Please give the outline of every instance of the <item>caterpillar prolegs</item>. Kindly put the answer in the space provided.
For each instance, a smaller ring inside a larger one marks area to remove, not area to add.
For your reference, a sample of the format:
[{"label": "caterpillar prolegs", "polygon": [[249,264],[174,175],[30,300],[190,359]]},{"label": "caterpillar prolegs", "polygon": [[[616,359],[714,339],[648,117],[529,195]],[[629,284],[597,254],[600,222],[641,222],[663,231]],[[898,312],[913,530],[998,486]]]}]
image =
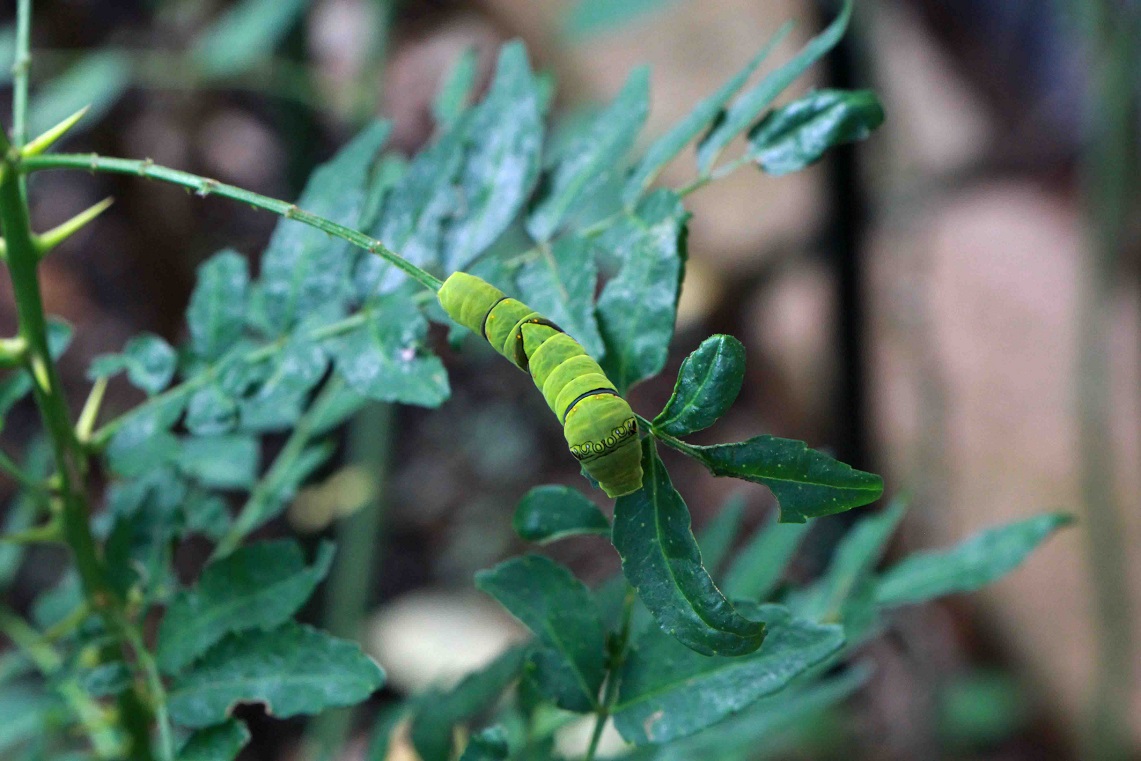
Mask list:
[{"label": "caterpillar prolegs", "polygon": [[637,423],[629,404],[620,396],[599,365],[576,341],[547,319],[524,304],[477,277],[457,271],[445,281],[438,294],[439,302],[452,319],[484,337],[493,348],[531,376],[562,425],[570,451],[609,496],[616,497],[632,493],[642,486],[641,453],[637,438]]}]

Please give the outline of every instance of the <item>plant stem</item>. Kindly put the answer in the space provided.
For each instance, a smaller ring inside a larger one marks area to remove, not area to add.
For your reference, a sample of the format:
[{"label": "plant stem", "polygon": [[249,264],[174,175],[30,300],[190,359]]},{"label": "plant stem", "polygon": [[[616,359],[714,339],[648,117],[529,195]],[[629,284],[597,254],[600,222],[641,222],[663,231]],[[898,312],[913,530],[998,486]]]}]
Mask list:
[{"label": "plant stem", "polygon": [[194,191],[200,197],[215,195],[244,203],[314,227],[377,255],[402,271],[429,290],[438,291],[442,285],[442,281],[408,261],[378,241],[358,231],[303,210],[296,205],[193,174],[157,165],[152,161],[102,157],[95,154],[51,154],[24,158],[19,165],[21,171],[28,172],[49,169],[85,169],[90,171],[133,175],[181,186]]},{"label": "plant stem", "polygon": [[612,644],[607,667],[607,680],[602,702],[596,713],[596,719],[590,742],[584,761],[594,761],[602,735],[617,696],[619,681],[618,675],[627,657],[633,611],[636,598],[633,588],[627,585],[619,631]]},{"label": "plant stem", "polygon": [[17,23],[14,61],[12,66],[13,84],[13,110],[12,143],[17,149],[22,148],[26,141],[26,125],[28,94],[28,77],[31,61],[29,49],[30,35],[31,0],[17,0]]}]

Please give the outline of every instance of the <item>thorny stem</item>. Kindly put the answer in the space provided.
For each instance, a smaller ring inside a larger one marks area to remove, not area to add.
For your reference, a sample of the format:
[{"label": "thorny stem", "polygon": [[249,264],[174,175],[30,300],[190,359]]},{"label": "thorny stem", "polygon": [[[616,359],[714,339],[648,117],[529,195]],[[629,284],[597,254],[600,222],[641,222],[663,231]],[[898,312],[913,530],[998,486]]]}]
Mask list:
[{"label": "thorny stem", "polygon": [[13,77],[13,110],[12,143],[17,149],[23,147],[26,140],[26,126],[28,91],[28,77],[31,61],[29,49],[30,36],[31,0],[17,0],[17,24],[14,61],[11,69]]},{"label": "thorny stem", "polygon": [[408,261],[378,241],[358,231],[303,210],[293,204],[190,173],[157,165],[153,161],[102,157],[95,154],[53,154],[25,158],[19,164],[19,170],[25,173],[45,169],[85,169],[90,171],[133,175],[186,187],[202,197],[215,195],[244,203],[311,226],[348,242],[378,256],[399,269],[428,289],[438,291],[442,285],[442,281]]},{"label": "thorny stem", "polygon": [[607,668],[607,680],[602,703],[597,710],[595,723],[590,742],[584,761],[594,761],[601,737],[614,705],[619,685],[619,674],[627,656],[632,618],[636,596],[633,588],[627,585],[619,631],[611,644]]}]

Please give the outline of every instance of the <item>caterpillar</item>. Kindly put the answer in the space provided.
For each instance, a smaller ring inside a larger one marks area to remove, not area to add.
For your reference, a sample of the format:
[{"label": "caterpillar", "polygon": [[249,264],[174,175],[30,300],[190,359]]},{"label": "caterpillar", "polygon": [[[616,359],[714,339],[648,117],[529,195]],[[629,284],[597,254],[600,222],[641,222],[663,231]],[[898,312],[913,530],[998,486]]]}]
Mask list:
[{"label": "caterpillar", "polygon": [[477,277],[457,271],[447,278],[438,292],[439,302],[452,319],[483,337],[498,352],[522,370],[529,372],[551,409],[560,420],[570,452],[610,497],[625,496],[642,487],[641,451],[637,436],[637,422],[630,406],[618,393],[597,362],[573,339],[552,322],[524,304]]}]

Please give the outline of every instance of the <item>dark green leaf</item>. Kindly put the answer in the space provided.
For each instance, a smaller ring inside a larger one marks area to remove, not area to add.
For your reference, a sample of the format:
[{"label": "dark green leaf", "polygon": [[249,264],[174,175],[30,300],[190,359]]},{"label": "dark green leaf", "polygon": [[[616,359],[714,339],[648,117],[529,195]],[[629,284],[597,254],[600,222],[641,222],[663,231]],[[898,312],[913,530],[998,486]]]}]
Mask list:
[{"label": "dark green leaf", "polygon": [[597,359],[602,356],[604,349],[593,307],[598,275],[590,242],[578,236],[566,236],[549,246],[540,247],[536,257],[525,262],[515,275],[520,299],[556,323],[581,344],[589,354]]},{"label": "dark green leaf", "polygon": [[454,729],[456,725],[466,721],[487,710],[518,676],[524,662],[525,650],[517,647],[507,650],[485,668],[469,675],[448,692],[431,691],[425,695],[412,723],[411,738],[417,753],[423,761],[448,761],[452,758]]},{"label": "dark green leaf", "polygon": [[[333,318],[341,311],[347,292],[350,244],[313,227],[285,218],[279,222],[262,257],[260,286],[261,306],[269,329],[276,335],[286,332],[299,320],[313,314],[321,314]],[[390,132],[389,123],[376,122],[364,130],[327,163],[319,167],[310,178],[297,204],[301,209],[353,228],[357,227],[364,205],[366,184],[374,158]]]},{"label": "dark green leaf", "polygon": [[685,262],[685,222],[688,215],[677,196],[670,191],[660,190],[647,197],[639,206],[636,214],[625,216],[601,238],[599,244],[615,252],[623,264],[618,274],[607,283],[600,296],[597,309],[600,329],[607,349],[602,365],[609,377],[622,392],[638,381],[657,374],[665,365],[676,319],[677,304]]},{"label": "dark green leaf", "polygon": [[768,487],[780,503],[780,521],[802,523],[808,518],[833,514],[874,502],[882,495],[883,483],[879,476],[854,469],[821,452],[809,448],[803,442],[763,435],[741,442],[709,446],[695,446],[666,441],[705,465],[714,475],[739,478]]},{"label": "dark green leaf", "polygon": [[727,411],[736,398],[744,381],[745,369],[745,353],[743,345],[731,336],[718,334],[707,339],[683,361],[672,395],[665,408],[653,421],[654,428],[673,436],[684,436],[709,427]]},{"label": "dark green leaf", "polygon": [[196,533],[218,542],[231,527],[232,522],[227,503],[217,495],[198,492],[189,495],[183,505],[184,534]]},{"label": "dark green leaf", "polygon": [[700,533],[697,538],[703,564],[712,575],[716,576],[738,535],[746,504],[743,495],[734,495],[725,502],[719,511]]},{"label": "dark green leaf", "polygon": [[791,29],[792,23],[785,24],[749,63],[717,91],[696,105],[690,114],[659,138],[648,148],[640,161],[627,180],[623,193],[623,201],[628,207],[638,200],[664,167],[721,114],[730,97],[739,90],[776,45],[780,43]]},{"label": "dark green leaf", "polygon": [[249,489],[256,481],[260,453],[259,440],[254,437],[235,435],[190,437],[183,440],[178,455],[178,467],[189,477],[208,487],[223,489]]},{"label": "dark green leaf", "polygon": [[173,673],[182,669],[229,633],[250,629],[271,629],[288,620],[309,597],[328,571],[333,555],[333,546],[327,543],[322,545],[312,566],[306,566],[300,546],[291,539],[247,545],[205,567],[196,588],[181,591],[171,602],[159,628],[156,659],[164,673]]},{"label": "dark green leaf", "polygon": [[193,49],[193,59],[200,71],[209,76],[228,77],[243,73],[257,64],[266,60],[309,5],[308,0],[242,0],[227,9],[198,39]]},{"label": "dark green leaf", "polygon": [[438,358],[426,351],[427,321],[411,301],[404,297],[393,294],[380,299],[376,305],[368,308],[366,324],[329,342],[328,348],[334,359],[337,371],[354,390],[370,399],[432,407],[439,406],[448,396],[450,391],[446,371]]},{"label": "dark green leaf", "polygon": [[453,192],[452,203],[461,210],[446,227],[444,241],[446,271],[462,270],[498,238],[515,218],[531,193],[539,174],[543,128],[536,84],[532,75],[523,43],[516,41],[504,45],[500,53],[496,75],[485,100],[472,110],[464,128],[467,135],[467,150]]},{"label": "dark green leaf", "polygon": [[568,215],[619,170],[622,160],[633,144],[646,119],[649,106],[649,72],[643,66],[631,73],[624,87],[612,103],[595,118],[590,128],[578,136],[562,153],[562,158],[547,180],[540,200],[527,220],[526,227],[533,238],[540,241],[548,241],[560,227]]},{"label": "dark green leaf", "polygon": [[483,730],[473,736],[459,761],[506,761],[509,751],[506,732],[499,726],[494,726]]},{"label": "dark green leaf", "polygon": [[782,689],[794,679],[838,650],[845,640],[839,626],[822,626],[792,619],[786,609],[770,605],[755,611],[757,620],[763,622],[768,633],[761,650],[744,657],[706,657],[686,648],[659,630],[651,629],[638,642],[623,668],[619,696],[613,711],[615,726],[626,740],[637,744],[664,743],[693,734],[745,708],[760,698]]},{"label": "dark green leaf", "polygon": [[254,391],[243,396],[239,403],[240,428],[250,432],[260,432],[285,430],[294,426],[304,411],[309,391],[324,377],[330,360],[320,342],[309,337],[303,327],[290,335],[284,346],[269,360],[260,366]]},{"label": "dark green leaf", "polygon": [[844,5],[837,17],[824,31],[810,41],[795,57],[737,98],[698,146],[698,166],[703,175],[709,170],[720,153],[731,140],[750,126],[753,122],[787,87],[813,64],[831,50],[846,32],[853,5],[853,0],[845,0]]},{"label": "dark green leaf", "polygon": [[609,534],[611,524],[595,504],[578,491],[564,486],[547,485],[534,488],[526,494],[517,507],[513,519],[513,525],[516,532],[523,539],[544,544],[572,536],[587,534]]},{"label": "dark green leaf", "polygon": [[245,724],[237,719],[231,719],[221,724],[198,730],[190,736],[180,749],[177,756],[177,761],[232,761],[250,740],[250,733]]},{"label": "dark green leaf", "polygon": [[369,399],[361,395],[350,387],[343,383],[339,383],[335,393],[323,394],[318,404],[315,404],[311,411],[311,429],[315,437],[325,434],[344,423],[360,410],[370,403]]},{"label": "dark green leaf", "polygon": [[438,130],[445,131],[452,128],[469,105],[478,72],[479,55],[476,47],[468,47],[459,56],[448,73],[433,101],[433,114]]},{"label": "dark green leaf", "polygon": [[764,171],[772,175],[782,175],[803,169],[821,158],[827,150],[837,145],[866,139],[884,120],[883,108],[874,94],[869,90],[854,91],[822,90],[810,94],[769,114],[749,132],[749,154]]},{"label": "dark green leaf", "polygon": [[357,644],[337,639],[313,628],[290,622],[276,629],[267,631],[255,630],[230,635],[202,657],[191,670],[174,681],[168,695],[168,707],[173,720],[193,729],[224,722],[239,703],[264,703],[269,714],[279,718],[318,713],[330,707],[353,705],[364,700],[384,682],[384,673],[378,665],[362,653]]},{"label": "dark green leaf", "polygon": [[99,665],[84,671],[77,677],[78,684],[84,691],[93,697],[106,697],[118,695],[131,686],[132,674],[126,664],[121,661],[118,661]]},{"label": "dark green leaf", "polygon": [[558,705],[569,710],[588,711],[597,705],[597,695],[606,672],[605,634],[590,591],[565,568],[544,557],[529,555],[506,561],[492,569],[479,572],[475,578],[476,586],[496,599],[535,634],[545,651],[533,662],[540,666],[534,677],[541,690],[557,683],[561,689],[545,690]]},{"label": "dark green leaf", "polygon": [[178,440],[169,430],[181,415],[187,399],[180,395],[157,400],[145,408],[133,411],[112,437],[106,451],[107,460],[112,470],[120,476],[130,477],[142,474],[176,459],[182,450]]},{"label": "dark green leaf", "polygon": [[974,591],[1001,578],[1020,565],[1025,558],[1057,530],[1073,522],[1072,516],[1054,512],[981,532],[947,551],[916,554],[904,560],[884,573],[877,584],[875,598],[877,604],[888,607],[917,603],[950,594]]},{"label": "dark green leaf", "polygon": [[733,599],[746,599],[760,602],[768,599],[777,586],[786,567],[812,524],[782,524],[777,521],[778,514],[773,513],[772,519],[762,526],[734,559],[727,572],[724,585],[727,596]]},{"label": "dark green leaf", "polygon": [[143,333],[129,340],[124,347],[123,353],[119,355],[104,355],[95,359],[89,369],[88,376],[93,379],[110,376],[125,370],[129,380],[134,386],[152,395],[164,389],[173,378],[177,363],[177,357],[173,348],[163,339],[153,334]]},{"label": "dark green leaf", "polygon": [[101,50],[84,55],[65,71],[38,88],[28,110],[28,128],[30,134],[37,135],[51,128],[83,108],[88,106],[88,111],[78,125],[71,130],[71,135],[95,124],[115,105],[131,84],[131,63],[127,53],[113,50]]},{"label": "dark green leaf", "polygon": [[764,626],[740,615],[717,589],[704,566],[697,543],[691,532],[688,508],[672,484],[663,464],[655,451],[652,438],[643,440],[643,488],[631,495],[619,498],[616,504],[612,541],[622,560],[623,572],[662,629],[690,648],[706,655],[741,655],[756,651],[764,637]]},{"label": "dark green leaf", "polygon": [[241,337],[245,321],[245,312],[249,288],[249,275],[247,260],[236,251],[227,250],[216,254],[197,268],[197,282],[186,313],[190,336],[190,344],[196,355],[207,362],[218,359],[237,343]]},{"label": "dark green leaf", "polygon": [[190,433],[199,436],[211,436],[228,433],[236,427],[238,419],[238,404],[216,384],[211,384],[195,392],[190,398],[187,408],[185,424]]}]

